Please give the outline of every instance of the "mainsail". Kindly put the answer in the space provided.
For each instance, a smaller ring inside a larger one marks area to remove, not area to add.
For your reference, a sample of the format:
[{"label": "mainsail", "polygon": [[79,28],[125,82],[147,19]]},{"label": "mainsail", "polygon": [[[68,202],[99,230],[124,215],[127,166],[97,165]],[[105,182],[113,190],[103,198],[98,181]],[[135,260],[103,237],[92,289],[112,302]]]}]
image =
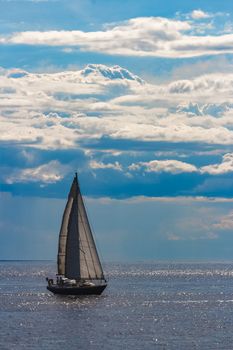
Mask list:
[{"label": "mainsail", "polygon": [[87,215],[76,174],[73,181],[64,212],[59,236],[58,257],[57,261],[58,267],[58,274],[63,275],[68,278],[77,280],[84,279],[86,280],[91,279],[104,279],[103,270],[99,258],[93,237]]}]

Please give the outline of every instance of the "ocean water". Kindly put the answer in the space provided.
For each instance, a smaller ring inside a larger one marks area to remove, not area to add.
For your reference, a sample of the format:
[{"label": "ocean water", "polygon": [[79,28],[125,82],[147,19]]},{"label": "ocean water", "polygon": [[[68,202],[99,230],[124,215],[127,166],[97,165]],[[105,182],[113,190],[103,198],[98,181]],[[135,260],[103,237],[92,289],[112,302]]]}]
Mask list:
[{"label": "ocean water", "polygon": [[96,349],[133,349],[137,350],[158,349],[174,349],[178,350],[205,349],[212,350],[216,349],[229,350],[233,349],[233,263],[164,263],[159,262],[130,264],[107,264],[106,268],[109,279],[109,284],[102,296],[77,297],[55,296],[47,291],[45,277],[53,275],[56,267],[54,262],[15,262],[0,262],[0,350],[25,349],[32,350],[56,349],[79,350]]}]

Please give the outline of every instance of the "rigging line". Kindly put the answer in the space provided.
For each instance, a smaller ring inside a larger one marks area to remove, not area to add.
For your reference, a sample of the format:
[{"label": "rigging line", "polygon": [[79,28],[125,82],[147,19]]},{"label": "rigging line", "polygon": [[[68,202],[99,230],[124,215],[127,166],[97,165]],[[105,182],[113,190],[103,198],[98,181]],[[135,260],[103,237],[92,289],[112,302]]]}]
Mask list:
[{"label": "rigging line", "polygon": [[79,246],[80,251],[85,255],[84,249],[83,251]]}]

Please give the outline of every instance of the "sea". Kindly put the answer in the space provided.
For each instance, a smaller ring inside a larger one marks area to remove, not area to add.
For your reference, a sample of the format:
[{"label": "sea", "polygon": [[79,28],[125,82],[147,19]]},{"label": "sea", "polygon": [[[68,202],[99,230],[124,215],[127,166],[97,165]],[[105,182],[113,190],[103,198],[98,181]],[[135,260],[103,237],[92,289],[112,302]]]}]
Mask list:
[{"label": "sea", "polygon": [[0,350],[24,349],[33,350],[90,350],[122,350],[173,349],[178,350],[205,349],[212,350],[216,349],[227,350],[233,349],[233,262],[166,262],[106,263],[105,268],[108,278],[108,287],[101,296],[74,297],[70,296],[56,296],[47,291],[45,278],[53,276],[56,269],[56,262],[46,261],[0,261]]}]

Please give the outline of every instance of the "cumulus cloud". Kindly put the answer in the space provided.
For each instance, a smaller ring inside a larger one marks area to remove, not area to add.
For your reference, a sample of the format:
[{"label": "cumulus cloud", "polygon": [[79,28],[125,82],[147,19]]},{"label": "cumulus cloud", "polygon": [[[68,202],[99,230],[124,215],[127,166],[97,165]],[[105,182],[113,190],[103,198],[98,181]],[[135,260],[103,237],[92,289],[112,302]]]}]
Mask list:
[{"label": "cumulus cloud", "polygon": [[202,174],[219,175],[228,173],[233,172],[233,153],[228,153],[223,156],[221,163],[213,164],[204,166],[199,168],[192,164],[173,159],[165,160],[152,160],[149,162],[143,162],[133,163],[129,166],[129,170],[134,171],[140,171],[142,170],[148,172],[157,172],[155,173],[163,172],[167,172],[172,174],[187,173],[192,173],[194,172]]},{"label": "cumulus cloud", "polygon": [[193,19],[197,19],[197,20],[211,17],[211,15],[210,14],[199,9],[200,10],[194,10],[191,12],[191,16]]},{"label": "cumulus cloud", "polygon": [[[0,116],[1,130],[0,141],[6,143],[16,143],[42,149],[67,149],[76,148],[78,144],[107,137],[113,140],[120,140],[124,139],[145,142],[161,141],[166,142],[201,142],[206,144],[233,145],[233,123],[232,118],[233,106],[232,102],[233,74],[224,74],[220,75],[212,74],[184,81],[175,81],[171,83],[158,85],[147,83],[132,73],[118,66],[108,67],[101,65],[89,65],[82,70],[51,73],[30,73],[19,70],[3,70],[1,74],[0,87],[0,102],[1,112]],[[187,99],[194,102],[183,104]]]},{"label": "cumulus cloud", "polygon": [[69,166],[62,165],[61,163],[55,160],[54,160],[50,162],[49,163],[38,166],[39,167],[31,168],[21,169],[13,171],[13,173],[7,177],[5,181],[9,184],[15,183],[19,183],[28,182],[26,183],[35,182],[39,182],[44,184],[48,184],[55,183],[59,181],[64,178],[64,176],[68,173],[70,169]]},{"label": "cumulus cloud", "polygon": [[202,104],[194,103],[190,102],[190,103],[182,105],[177,106],[176,110],[178,113],[183,112],[191,114],[189,115],[202,116],[209,115],[217,117],[221,117],[225,114],[226,116],[226,112],[232,112],[233,108],[233,104],[231,103],[223,103],[217,104],[219,103],[213,103],[201,105]]},{"label": "cumulus cloud", "polygon": [[142,170],[148,172],[168,172],[173,174],[186,173],[190,173],[194,172],[202,174],[219,175],[228,173],[233,171],[233,153],[227,153],[222,157],[222,162],[201,167],[200,168],[188,163],[172,159],[168,160],[154,160],[147,162],[143,162],[133,163],[129,166],[129,170],[133,171],[137,171]]},{"label": "cumulus cloud", "polygon": [[223,93],[224,91],[227,95],[232,97],[232,93],[228,90],[233,88],[233,74],[225,74],[223,73],[219,74],[213,73],[211,74],[204,74],[201,76],[193,79],[179,80],[174,81],[170,83],[167,87],[169,92],[178,94],[180,93],[184,94],[184,93],[188,94],[193,93],[199,94],[203,94],[207,95],[211,93],[212,95],[218,92]]},{"label": "cumulus cloud", "polygon": [[[77,47],[84,51],[88,51],[99,52],[109,54],[132,56],[168,57],[173,58],[190,57],[206,55],[215,55],[233,52],[233,34],[213,35],[207,35],[205,32],[196,36],[191,34],[192,30],[192,26],[188,21],[184,21],[157,17],[142,17],[127,20],[118,24],[105,26],[104,30],[86,32],[79,30],[63,31],[28,31],[15,33],[11,35],[0,37],[0,44],[19,44],[36,45],[63,46],[67,50],[68,47]],[[207,18],[208,14],[199,9],[192,12],[192,18],[197,19],[203,19]]]},{"label": "cumulus cloud", "polygon": [[218,164],[214,164],[202,167],[200,170],[203,173],[207,173],[211,175],[217,175],[233,172],[233,153],[228,153],[223,156],[223,158],[222,163]]},{"label": "cumulus cloud", "polygon": [[92,160],[91,162],[90,160],[89,166],[90,164],[90,168],[95,169],[111,169],[119,171],[122,171],[122,166],[117,161],[113,163],[107,163],[99,162]]},{"label": "cumulus cloud", "polygon": [[168,172],[173,174],[177,174],[185,172],[187,173],[194,172],[198,172],[197,168],[193,165],[183,162],[176,160],[153,160],[149,162],[140,162],[136,164],[134,163],[129,166],[129,170],[136,171],[142,169],[146,171],[147,172]]}]

